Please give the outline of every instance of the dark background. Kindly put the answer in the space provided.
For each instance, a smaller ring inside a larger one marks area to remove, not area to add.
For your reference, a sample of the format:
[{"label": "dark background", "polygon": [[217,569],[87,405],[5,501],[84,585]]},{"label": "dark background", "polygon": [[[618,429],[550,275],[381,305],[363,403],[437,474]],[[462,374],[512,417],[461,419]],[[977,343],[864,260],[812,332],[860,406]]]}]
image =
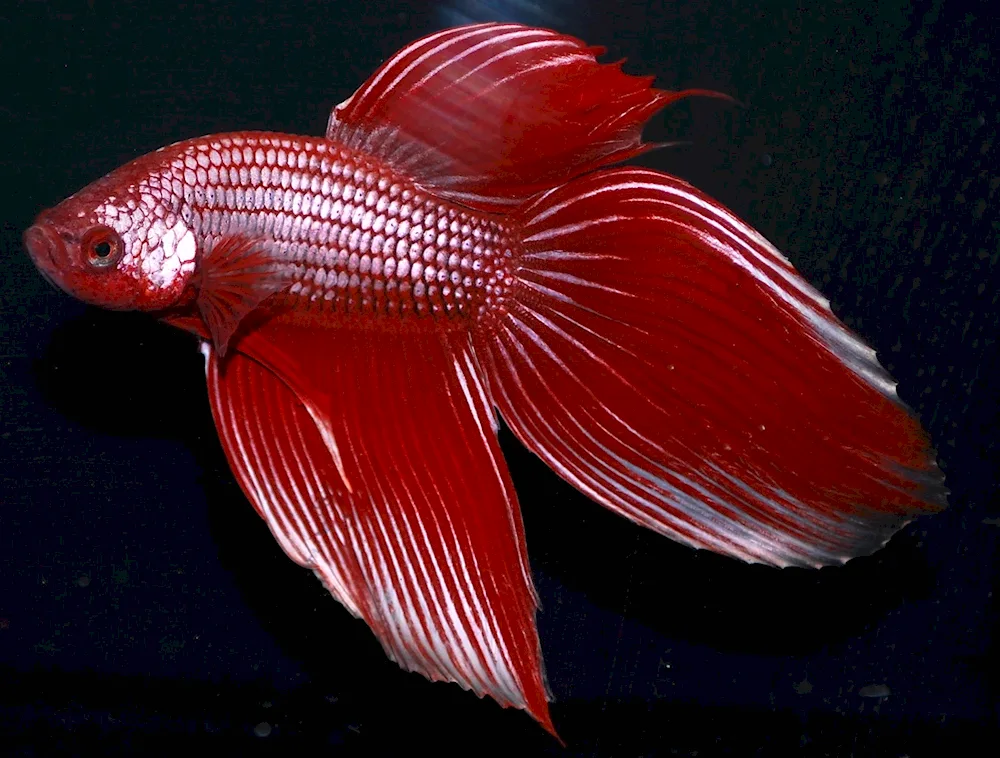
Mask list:
[{"label": "dark background", "polygon": [[[204,746],[239,752],[378,754],[407,752],[597,755],[947,755],[997,735],[1000,670],[998,659],[998,309],[997,19],[987,3],[820,1],[803,10],[792,3],[524,0],[479,2],[6,3],[0,13],[2,141],[0,167],[0,754],[158,753]],[[283,555],[228,473],[206,402],[201,358],[190,338],[140,315],[105,313],[82,306],[46,285],[20,249],[20,234],[36,213],[140,153],[198,134],[248,127],[320,135],[329,112],[397,48],[444,25],[506,18],[558,28],[628,57],[628,72],[655,74],[662,88],[707,87],[733,94],[745,108],[714,101],[683,102],[652,121],[647,138],[691,140],[692,144],[644,157],[642,163],[680,175],[722,200],[773,240],[831,298],[838,314],[874,345],[933,436],[951,492],[949,511],[909,526],[878,554],[837,569],[777,571],[693,552],[618,519],[572,490],[504,433],[503,442],[523,506],[533,568],[544,606],[538,620],[558,727],[570,748],[565,752],[525,715],[401,671],[384,657],[373,635]]]}]

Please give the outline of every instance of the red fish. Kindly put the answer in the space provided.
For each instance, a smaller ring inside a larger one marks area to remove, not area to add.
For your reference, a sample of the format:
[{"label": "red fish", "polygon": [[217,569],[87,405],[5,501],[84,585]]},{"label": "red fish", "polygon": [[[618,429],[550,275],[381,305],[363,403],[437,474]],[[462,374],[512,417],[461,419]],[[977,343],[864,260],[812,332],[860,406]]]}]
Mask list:
[{"label": "red fish", "polygon": [[481,24],[440,31],[403,48],[332,114],[324,138],[240,131],[178,142],[127,164],[40,215],[23,240],[40,272],[74,297],[106,308],[148,310],[202,338],[212,411],[229,463],[246,495],[292,560],[315,571],[337,601],[369,624],[390,657],[404,667],[526,710],[554,735],[535,620],[537,606],[517,501],[497,440],[498,412],[522,443],[593,500],[676,541],[749,561],[779,566],[824,566],[873,552],[913,517],[944,508],[946,494],[927,437],[870,349],[832,314],[828,303],[769,242],[720,204],[677,178],[648,169],[609,166],[651,149],[640,135],[650,116],[695,91],[667,92],[596,59],[603,51],[556,32],[512,24]]}]

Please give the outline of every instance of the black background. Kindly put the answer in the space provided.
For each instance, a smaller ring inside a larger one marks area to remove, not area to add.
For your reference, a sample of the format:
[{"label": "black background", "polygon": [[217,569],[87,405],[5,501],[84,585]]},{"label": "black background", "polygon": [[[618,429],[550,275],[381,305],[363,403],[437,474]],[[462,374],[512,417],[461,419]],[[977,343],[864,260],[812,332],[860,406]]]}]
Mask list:
[{"label": "black background", "polygon": [[[88,3],[7,2],[0,13],[2,70],[0,304],[0,754],[158,753],[205,745],[240,753],[318,750],[331,754],[463,753],[598,755],[946,755],[996,735],[1000,673],[998,665],[998,316],[997,19],[987,3],[820,1],[803,10],[792,3],[460,0],[446,2],[136,3],[92,1]],[[659,87],[710,87],[735,95],[745,108],[714,101],[685,102],[653,120],[646,137],[693,143],[644,157],[641,162],[682,176],[722,200],[778,245],[878,352],[933,436],[951,492],[949,511],[909,526],[878,554],[837,569],[776,571],[690,551],[618,519],[570,489],[504,432],[503,443],[523,507],[533,568],[544,606],[538,621],[565,752],[528,718],[458,689],[402,672],[385,658],[374,637],[283,555],[228,473],[206,404],[202,360],[189,337],[136,314],[111,314],[84,307],[46,285],[20,249],[20,235],[36,213],[133,157],[182,138],[241,128],[322,134],[328,112],[397,48],[444,25],[503,18],[551,26],[628,57],[627,72],[656,74]],[[886,698],[865,697],[871,684],[890,688]]]}]

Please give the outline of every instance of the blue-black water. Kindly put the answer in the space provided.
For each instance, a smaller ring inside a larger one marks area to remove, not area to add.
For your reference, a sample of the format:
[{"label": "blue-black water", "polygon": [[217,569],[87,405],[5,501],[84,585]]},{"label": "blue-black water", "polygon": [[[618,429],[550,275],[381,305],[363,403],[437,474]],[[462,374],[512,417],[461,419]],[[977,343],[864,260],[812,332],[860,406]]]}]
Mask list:
[{"label": "blue-black water", "polygon": [[[11,3],[3,10],[0,298],[0,754],[154,754],[208,746],[239,753],[327,748],[332,754],[471,753],[597,755],[946,755],[996,735],[998,716],[998,403],[998,135],[996,11],[987,3],[902,2],[730,3],[708,2],[318,2],[126,3]],[[688,140],[691,144],[646,156],[641,162],[686,178],[753,223],[832,299],[837,313],[874,346],[932,435],[951,491],[949,511],[909,526],[880,553],[838,569],[776,571],[690,551],[614,517],[563,483],[504,431],[503,442],[523,506],[532,564],[544,607],[538,618],[557,725],[570,747],[564,752],[527,717],[402,671],[386,659],[372,634],[331,599],[311,573],[289,562],[243,497],[227,468],[209,415],[201,358],[190,338],[141,316],[89,309],[50,288],[20,249],[20,235],[35,213],[138,154],[198,134],[245,128],[321,134],[329,111],[401,45],[445,25],[500,18],[552,26],[629,57],[628,72],[655,74],[662,88],[703,87],[729,92],[745,105],[687,101],[654,119],[647,138]]]}]

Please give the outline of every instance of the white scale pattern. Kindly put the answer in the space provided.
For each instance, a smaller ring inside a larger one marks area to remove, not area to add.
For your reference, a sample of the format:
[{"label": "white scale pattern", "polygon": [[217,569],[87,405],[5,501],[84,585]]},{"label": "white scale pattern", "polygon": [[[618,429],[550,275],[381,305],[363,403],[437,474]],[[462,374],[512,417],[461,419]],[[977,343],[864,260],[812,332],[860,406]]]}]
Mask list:
[{"label": "white scale pattern", "polygon": [[213,245],[229,234],[263,239],[277,259],[290,266],[293,283],[287,293],[296,309],[452,317],[481,314],[499,307],[511,283],[510,260],[516,252],[502,224],[436,199],[386,168],[323,139],[294,139],[266,133],[240,133],[180,142],[163,172],[148,179],[148,192],[174,196],[180,221],[191,226],[203,254],[209,255]]}]

